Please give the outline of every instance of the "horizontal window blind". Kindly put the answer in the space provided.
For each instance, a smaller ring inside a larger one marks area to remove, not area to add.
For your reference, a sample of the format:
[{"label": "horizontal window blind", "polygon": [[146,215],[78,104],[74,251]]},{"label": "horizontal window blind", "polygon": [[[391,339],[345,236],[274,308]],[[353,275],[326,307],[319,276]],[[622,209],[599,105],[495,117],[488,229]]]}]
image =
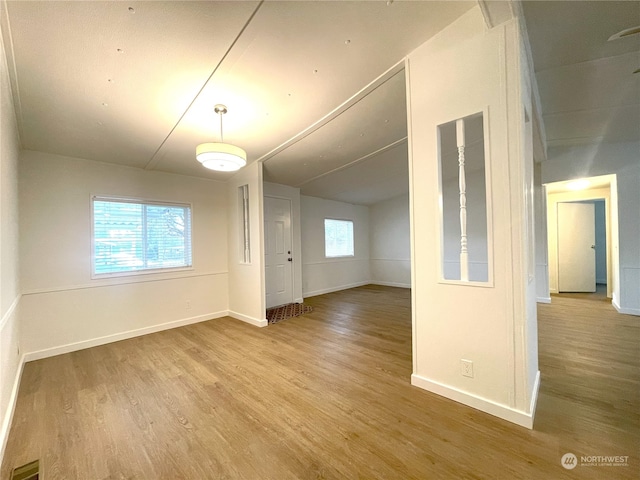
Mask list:
[{"label": "horizontal window blind", "polygon": [[93,275],[100,275],[188,267],[192,267],[191,220],[191,209],[190,205],[149,202],[95,196],[92,200],[93,224]]}]

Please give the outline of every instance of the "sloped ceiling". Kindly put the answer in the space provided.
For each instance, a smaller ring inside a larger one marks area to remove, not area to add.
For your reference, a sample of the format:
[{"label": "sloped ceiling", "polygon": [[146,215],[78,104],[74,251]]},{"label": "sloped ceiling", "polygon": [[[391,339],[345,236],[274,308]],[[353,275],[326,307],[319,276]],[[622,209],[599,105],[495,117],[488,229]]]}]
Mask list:
[{"label": "sloped ceiling", "polygon": [[[249,162],[264,161],[266,180],[300,187],[303,194],[368,205],[408,191],[405,86],[402,58],[472,7],[477,2],[397,1],[228,1],[224,2],[150,1],[3,1],[2,25],[23,148],[147,169],[226,181],[232,174],[207,171],[194,160],[196,144],[219,140],[219,120],[212,110],[216,103],[226,104],[230,111],[224,118],[224,140],[246,149]],[[607,42],[610,35],[640,23],[640,2],[524,1],[523,5],[531,46],[549,147],[640,139],[640,75],[631,73],[640,66],[640,35]]]},{"label": "sloped ceiling", "polygon": [[640,140],[640,74],[632,74],[640,65],[640,34],[611,41],[608,38],[624,29],[640,26],[640,1],[528,1],[523,4],[542,107],[548,147]]},{"label": "sloped ceiling", "polygon": [[7,1],[3,34],[13,69],[12,81],[23,148],[159,171],[224,180],[233,174],[205,170],[195,160],[195,145],[208,141],[219,141],[219,119],[213,111],[214,104],[224,103],[230,112],[223,118],[224,140],[246,149],[249,162],[264,161],[267,180],[297,186],[319,186],[318,178],[373,157],[379,150],[389,157],[393,145],[406,139],[406,112],[402,58],[472,7],[475,2],[399,1],[269,1],[197,2]]}]

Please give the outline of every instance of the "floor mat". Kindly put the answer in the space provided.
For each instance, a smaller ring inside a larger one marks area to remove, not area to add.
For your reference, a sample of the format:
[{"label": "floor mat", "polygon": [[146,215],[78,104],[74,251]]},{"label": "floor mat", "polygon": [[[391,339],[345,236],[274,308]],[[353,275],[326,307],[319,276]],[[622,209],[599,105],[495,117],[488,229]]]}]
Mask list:
[{"label": "floor mat", "polygon": [[302,315],[312,311],[312,307],[301,303],[293,303],[268,309],[267,308],[266,315],[269,324],[272,324],[282,320]]}]

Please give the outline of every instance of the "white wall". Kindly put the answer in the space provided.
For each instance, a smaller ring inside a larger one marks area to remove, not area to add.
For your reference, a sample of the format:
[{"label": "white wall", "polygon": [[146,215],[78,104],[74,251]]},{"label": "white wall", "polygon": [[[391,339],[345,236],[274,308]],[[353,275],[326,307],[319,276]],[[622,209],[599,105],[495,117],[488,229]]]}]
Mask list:
[{"label": "white wall", "polygon": [[[533,234],[527,225],[533,224],[532,211],[526,201],[532,185],[531,156],[525,156],[523,75],[520,69],[523,56],[517,22],[511,21],[487,31],[480,10],[477,6],[408,56],[409,118],[412,234],[414,372],[412,376],[413,384],[530,428],[532,424],[538,385],[534,276],[529,270],[528,256],[533,255]],[[480,286],[441,281],[437,274],[442,255],[439,243],[440,200],[438,196],[437,126],[481,111],[487,111],[491,193],[488,211],[492,222],[489,262],[493,269],[493,284]],[[474,378],[462,376],[461,359],[472,360],[474,365]]]},{"label": "white wall", "polygon": [[[604,213],[609,219],[613,216],[611,210],[614,208],[612,204],[610,188],[607,187],[589,189],[548,194],[547,197],[548,240],[549,262],[549,286],[552,293],[559,293],[558,266],[559,262],[558,243],[558,217],[557,212],[558,208],[557,204],[561,202],[585,202],[589,200],[603,198],[605,206]],[[613,252],[610,246],[616,242],[605,242],[605,246],[609,244],[608,252],[605,252],[605,257],[608,256],[611,267],[608,272],[605,268],[605,276],[608,287],[607,294],[611,297],[615,291],[617,297],[619,288],[615,288],[616,280],[612,277],[617,276],[617,269],[614,265]]]},{"label": "white wall", "polygon": [[[293,215],[293,252],[294,266],[300,268],[300,292],[294,287],[294,297],[311,296],[370,283],[411,288],[410,249],[409,196],[405,194],[368,207],[298,195],[300,189],[264,182],[264,195],[292,199]],[[324,257],[324,218],[350,219],[354,221],[355,258],[328,259]],[[300,255],[299,261],[296,254]]]},{"label": "white wall", "polygon": [[[301,196],[301,227],[303,295],[307,297],[367,284],[371,279],[369,263],[370,256],[369,245],[369,208],[365,206],[360,206],[308,196]],[[355,252],[354,257],[344,258],[325,258],[324,231],[324,218],[352,220],[354,224],[354,234]]]},{"label": "white wall", "polygon": [[619,252],[612,252],[614,258],[619,255],[620,298],[613,297],[614,306],[623,313],[640,315],[640,207],[640,162],[639,158],[640,142],[626,142],[624,143],[605,143],[597,145],[585,145],[570,147],[555,147],[548,150],[548,160],[542,164],[543,182],[547,183],[572,179],[610,174],[617,174],[617,192],[612,192],[612,197],[617,193],[618,203],[618,214]]},{"label": "white wall", "polygon": [[292,248],[293,270],[293,301],[300,304],[303,300],[302,287],[302,257],[301,234],[301,224],[300,189],[284,185],[265,182],[263,187],[264,189],[264,195],[279,198],[285,198],[291,200],[292,216]]},{"label": "white wall", "polygon": [[[517,217],[512,234],[512,243],[515,253],[513,272],[517,281],[514,287],[514,311],[516,315],[513,334],[514,339],[515,403],[525,401],[524,410],[532,421],[535,414],[540,378],[538,359],[538,328],[537,313],[538,285],[536,278],[538,267],[537,237],[538,233],[537,214],[540,179],[540,168],[535,164],[536,147],[543,143],[535,115],[538,95],[525,20],[520,9],[517,31],[513,32],[518,42],[517,54],[510,47],[511,39],[507,36],[506,48],[508,59],[517,60],[515,65],[507,62],[507,72],[518,69],[519,79],[507,86],[507,99],[509,111],[509,138],[520,137],[518,142],[510,141],[510,154],[516,161],[510,164],[512,215]],[[524,370],[525,375],[519,375]]]},{"label": "white wall", "polygon": [[[226,186],[222,183],[189,177],[148,171],[31,151],[23,151],[20,158],[20,198],[21,278],[23,294],[21,309],[23,350],[30,353],[30,358],[37,358],[224,315],[228,308]],[[91,195],[106,195],[188,203],[192,204],[193,269],[181,272],[128,276],[109,279],[91,279]]]},{"label": "white wall", "polygon": [[[263,190],[262,163],[255,162],[237,172],[227,183],[227,196],[229,204],[227,220],[228,226],[229,314],[235,318],[257,326],[263,327],[267,325],[266,314],[266,296],[264,261],[264,213]],[[240,205],[238,201],[238,186],[249,185],[249,210],[251,263],[240,263],[239,252],[241,243],[239,235],[240,230]]]},{"label": "white wall", "polygon": [[536,298],[539,303],[551,303],[549,285],[548,249],[547,234],[547,219],[546,192],[545,188],[542,184],[542,170],[540,162],[534,165],[534,182],[535,236],[535,268],[536,290]]},{"label": "white wall", "polygon": [[19,350],[20,321],[20,297],[18,239],[19,227],[18,214],[18,163],[20,143],[14,109],[2,36],[0,34],[0,462],[1,462],[8,435],[12,413],[15,402],[21,366]]},{"label": "white wall", "polygon": [[411,261],[410,240],[409,193],[372,205],[369,209],[370,237],[370,266],[371,282],[375,284],[411,288]]}]

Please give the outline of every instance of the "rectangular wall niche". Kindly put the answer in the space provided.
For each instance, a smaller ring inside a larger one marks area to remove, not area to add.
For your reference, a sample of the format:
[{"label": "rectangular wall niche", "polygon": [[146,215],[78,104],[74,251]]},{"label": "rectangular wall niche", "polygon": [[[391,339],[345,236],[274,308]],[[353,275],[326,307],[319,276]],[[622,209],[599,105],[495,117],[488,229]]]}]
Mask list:
[{"label": "rectangular wall niche", "polygon": [[439,166],[441,213],[440,231],[441,281],[475,282],[486,283],[491,277],[489,255],[487,201],[488,183],[487,166],[485,160],[484,114],[480,112],[438,126],[439,146]]},{"label": "rectangular wall niche", "polygon": [[238,188],[238,207],[239,245],[239,259],[240,263],[247,264],[251,263],[250,238],[249,198],[249,185],[243,185]]}]

